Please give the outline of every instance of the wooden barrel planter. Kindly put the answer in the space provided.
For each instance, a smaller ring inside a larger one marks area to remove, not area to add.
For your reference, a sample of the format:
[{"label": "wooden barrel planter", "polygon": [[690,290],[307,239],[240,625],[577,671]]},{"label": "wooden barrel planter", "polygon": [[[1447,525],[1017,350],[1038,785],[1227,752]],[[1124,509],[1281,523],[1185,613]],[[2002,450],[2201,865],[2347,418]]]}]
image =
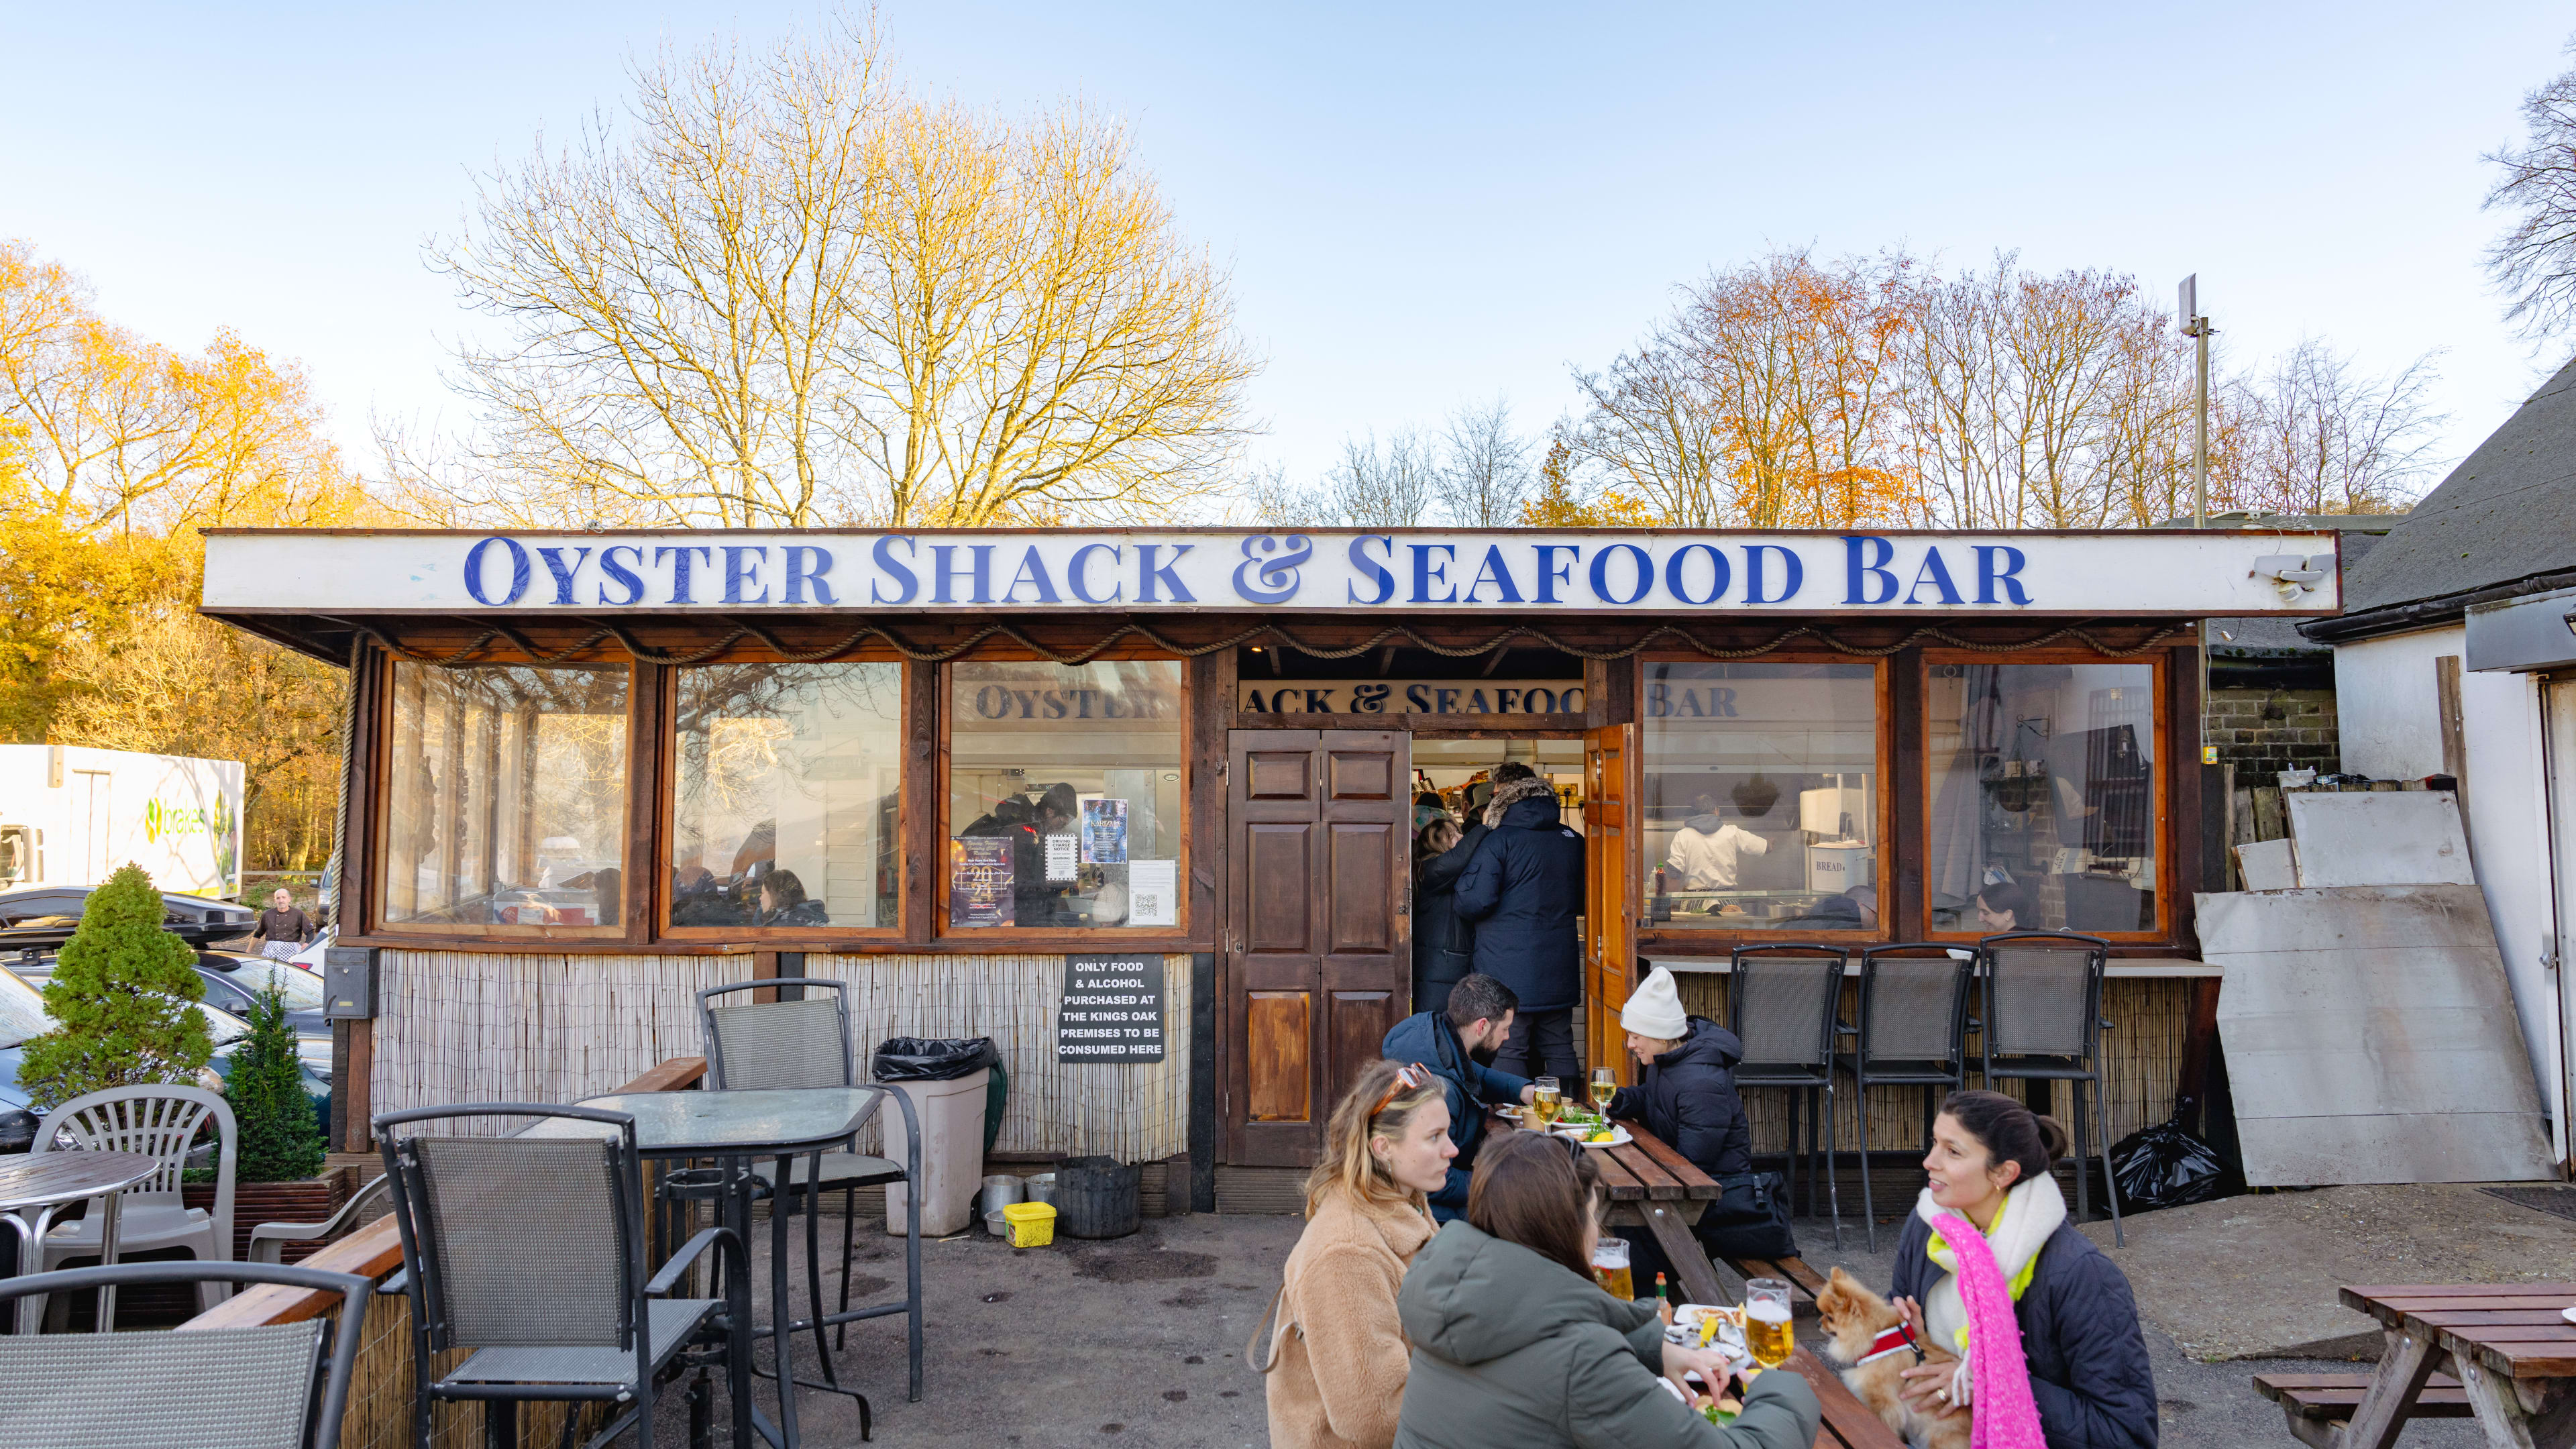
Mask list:
[{"label": "wooden barrel planter", "polygon": [[1086,1239],[1114,1238],[1136,1233],[1140,1227],[1140,1167],[1120,1164],[1106,1156],[1072,1158],[1059,1166],[1054,1204],[1058,1215],[1056,1225],[1060,1235]]}]

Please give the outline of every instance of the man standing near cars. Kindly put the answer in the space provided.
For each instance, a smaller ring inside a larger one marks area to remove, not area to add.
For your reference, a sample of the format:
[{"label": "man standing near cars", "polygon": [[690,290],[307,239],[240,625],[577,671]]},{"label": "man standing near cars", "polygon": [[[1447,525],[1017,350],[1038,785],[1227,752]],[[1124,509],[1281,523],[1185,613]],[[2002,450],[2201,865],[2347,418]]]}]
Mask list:
[{"label": "man standing near cars", "polygon": [[1452,987],[1444,1010],[1420,1012],[1397,1023],[1382,1041],[1383,1057],[1400,1064],[1421,1064],[1443,1081],[1450,1122],[1448,1133],[1458,1152],[1448,1165],[1447,1185],[1428,1199],[1435,1219],[1444,1223],[1464,1217],[1474,1160],[1485,1133],[1487,1106],[1530,1102],[1535,1094],[1530,1080],[1491,1067],[1495,1054],[1512,1030],[1516,1001],[1510,988],[1489,975],[1469,974]]},{"label": "man standing near cars", "polygon": [[270,908],[261,913],[252,933],[253,942],[259,943],[260,954],[268,960],[288,961],[315,938],[316,928],[308,915],[293,905],[291,892],[284,886],[272,892]]},{"label": "man standing near cars", "polygon": [[1473,970],[1499,979],[1516,993],[1520,1009],[1496,1062],[1502,1070],[1523,1077],[1551,1075],[1573,1084],[1583,1075],[1570,1022],[1581,995],[1580,950],[1577,927],[1586,879],[1584,841],[1564,825],[1554,787],[1523,763],[1507,762],[1494,771],[1495,792],[1484,817],[1492,832],[1478,847],[1460,877],[1455,893],[1456,916],[1473,924]]}]

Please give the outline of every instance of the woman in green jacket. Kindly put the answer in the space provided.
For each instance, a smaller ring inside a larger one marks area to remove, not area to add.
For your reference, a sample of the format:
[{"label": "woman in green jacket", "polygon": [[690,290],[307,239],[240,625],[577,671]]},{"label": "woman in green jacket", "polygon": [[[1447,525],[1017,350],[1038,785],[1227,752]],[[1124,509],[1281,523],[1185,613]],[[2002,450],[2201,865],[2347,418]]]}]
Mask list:
[{"label": "woman in green jacket", "polygon": [[1596,1166],[1584,1149],[1551,1135],[1515,1131],[1487,1141],[1474,1171],[1466,1220],[1448,1223],[1414,1259],[1397,1297],[1399,1321],[1413,1347],[1394,1449],[1664,1449],[1811,1449],[1822,1413],[1813,1391],[1795,1372],[1764,1372],[1752,1382],[1735,1423],[1721,1429],[1667,1391],[1657,1378],[1715,1366],[1716,1355],[1669,1345],[1652,1301],[1621,1302],[1598,1287],[1589,1269],[1600,1209]]}]

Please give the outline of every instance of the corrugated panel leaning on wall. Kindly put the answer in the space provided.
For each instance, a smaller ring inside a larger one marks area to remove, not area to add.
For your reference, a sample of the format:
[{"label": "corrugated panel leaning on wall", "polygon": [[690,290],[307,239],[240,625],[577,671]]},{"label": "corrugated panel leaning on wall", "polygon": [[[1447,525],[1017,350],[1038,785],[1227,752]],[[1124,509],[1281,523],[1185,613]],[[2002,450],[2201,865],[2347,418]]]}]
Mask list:
[{"label": "corrugated panel leaning on wall", "polygon": [[[372,1087],[377,1111],[470,1101],[566,1102],[612,1090],[664,1059],[702,1052],[694,993],[707,986],[746,979],[750,958],[737,956],[543,955],[389,950],[382,952]],[[808,954],[808,974],[850,981],[854,1032],[862,1058],[886,1036],[991,1036],[1012,1083],[998,1150],[1104,1154],[1128,1162],[1160,1159],[1187,1150],[1191,957],[1166,956],[1166,1061],[1147,1065],[1059,1064],[1053,1049],[1064,957],[1052,955],[930,956],[831,956]]]}]

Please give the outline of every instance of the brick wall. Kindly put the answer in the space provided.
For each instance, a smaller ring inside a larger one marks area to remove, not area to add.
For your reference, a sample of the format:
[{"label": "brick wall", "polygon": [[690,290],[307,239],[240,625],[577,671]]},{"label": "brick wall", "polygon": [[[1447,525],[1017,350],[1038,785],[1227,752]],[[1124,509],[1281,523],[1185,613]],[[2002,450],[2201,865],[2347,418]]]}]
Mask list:
[{"label": "brick wall", "polygon": [[2219,760],[2238,765],[2240,781],[2251,773],[2310,768],[2326,774],[2341,770],[2335,696],[2331,689],[2223,688],[2212,689],[2203,740],[2217,747]]}]

